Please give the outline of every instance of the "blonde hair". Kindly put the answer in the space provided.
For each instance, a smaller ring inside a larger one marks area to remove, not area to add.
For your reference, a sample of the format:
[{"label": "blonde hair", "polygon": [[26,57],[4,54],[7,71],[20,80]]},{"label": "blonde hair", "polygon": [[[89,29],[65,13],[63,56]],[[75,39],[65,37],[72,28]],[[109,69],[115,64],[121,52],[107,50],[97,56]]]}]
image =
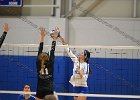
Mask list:
[{"label": "blonde hair", "polygon": [[45,52],[42,52],[39,56],[39,60],[42,60],[40,61],[45,60],[43,61],[48,60],[49,60],[49,54]]},{"label": "blonde hair", "polygon": [[40,60],[40,64],[41,68],[40,73],[44,73],[44,71],[43,71],[45,68],[45,62],[49,60],[49,54],[45,52],[41,52],[43,53],[39,54],[38,59]]}]

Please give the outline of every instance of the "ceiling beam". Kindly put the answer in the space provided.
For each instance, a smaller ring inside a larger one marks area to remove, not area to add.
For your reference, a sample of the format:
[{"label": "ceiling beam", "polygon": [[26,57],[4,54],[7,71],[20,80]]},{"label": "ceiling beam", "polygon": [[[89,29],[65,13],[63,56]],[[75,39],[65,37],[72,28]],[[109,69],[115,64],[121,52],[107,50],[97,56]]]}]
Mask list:
[{"label": "ceiling beam", "polygon": [[66,18],[70,17],[73,12],[80,7],[80,5],[84,3],[86,0],[82,0],[75,6],[67,13],[65,13],[67,14],[63,17]]},{"label": "ceiling beam", "polygon": [[105,0],[97,0],[90,5],[92,6],[90,6],[85,10],[86,11],[79,15],[80,16],[87,16],[88,12],[89,13],[94,9],[102,2]]}]

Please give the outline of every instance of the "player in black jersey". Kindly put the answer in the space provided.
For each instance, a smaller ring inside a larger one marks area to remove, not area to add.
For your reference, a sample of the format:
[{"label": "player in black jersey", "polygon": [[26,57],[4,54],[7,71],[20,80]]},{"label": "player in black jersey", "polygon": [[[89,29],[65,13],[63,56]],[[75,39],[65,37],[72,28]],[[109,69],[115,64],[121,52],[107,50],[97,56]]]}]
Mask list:
[{"label": "player in black jersey", "polygon": [[43,52],[43,49],[44,39],[47,33],[46,32],[44,28],[40,28],[40,41],[38,53],[37,60],[36,59],[37,75],[38,79],[37,86],[36,96],[36,100],[41,100],[46,96],[44,95],[48,95],[53,94],[54,90],[53,84],[53,80],[54,62],[55,54],[54,56],[55,50],[56,42],[58,35],[57,29],[55,32],[54,30],[54,34],[53,39],[51,47],[50,54],[45,52]]},{"label": "player in black jersey", "polygon": [[3,26],[3,33],[1,37],[0,38],[0,49],[2,45],[6,36],[8,31],[9,31],[9,27],[7,23],[6,22]]}]

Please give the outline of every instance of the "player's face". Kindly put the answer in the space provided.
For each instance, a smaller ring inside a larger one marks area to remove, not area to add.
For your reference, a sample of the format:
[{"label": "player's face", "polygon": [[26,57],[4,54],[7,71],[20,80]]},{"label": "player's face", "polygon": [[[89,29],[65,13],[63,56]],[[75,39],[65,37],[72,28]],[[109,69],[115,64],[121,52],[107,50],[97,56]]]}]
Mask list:
[{"label": "player's face", "polygon": [[78,55],[79,60],[84,60],[84,51],[82,51],[79,53],[79,57]]},{"label": "player's face", "polygon": [[24,90],[22,91],[28,92],[32,91],[30,90],[30,86],[29,85],[25,85],[24,88]]}]

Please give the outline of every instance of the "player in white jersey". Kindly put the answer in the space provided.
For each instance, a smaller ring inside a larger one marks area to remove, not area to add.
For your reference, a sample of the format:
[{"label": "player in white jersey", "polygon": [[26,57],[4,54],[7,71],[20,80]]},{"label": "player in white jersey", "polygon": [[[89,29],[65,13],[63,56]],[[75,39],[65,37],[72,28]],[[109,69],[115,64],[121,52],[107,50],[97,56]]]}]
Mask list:
[{"label": "player in white jersey", "polygon": [[[65,47],[67,53],[72,60],[74,64],[73,71],[73,75],[71,77],[69,82],[73,85],[73,92],[76,93],[80,93],[87,94],[89,92],[87,82],[88,76],[91,71],[90,70],[89,63],[88,63],[90,56],[90,52],[88,50],[84,50],[80,53],[78,57],[73,54],[71,50],[70,50],[68,46],[65,42],[63,38],[60,36],[62,44],[65,45],[67,45],[66,48]],[[86,97],[84,96],[78,96],[74,97],[74,100],[86,100]]]}]

